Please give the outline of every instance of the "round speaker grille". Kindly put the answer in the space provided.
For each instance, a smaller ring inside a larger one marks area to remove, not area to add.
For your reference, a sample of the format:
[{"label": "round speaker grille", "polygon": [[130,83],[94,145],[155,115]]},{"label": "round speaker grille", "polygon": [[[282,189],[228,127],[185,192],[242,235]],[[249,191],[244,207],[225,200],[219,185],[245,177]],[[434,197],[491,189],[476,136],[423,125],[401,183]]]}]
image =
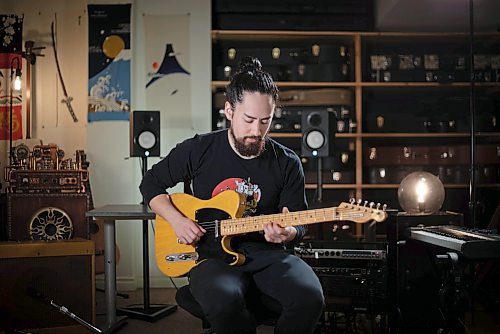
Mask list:
[{"label": "round speaker grille", "polygon": [[305,137],[305,142],[308,147],[315,150],[321,148],[325,143],[325,137],[323,133],[321,131],[317,130],[312,130],[306,134]]},{"label": "round speaker grille", "polygon": [[70,239],[73,234],[73,224],[71,219],[67,213],[59,208],[50,207],[46,207],[39,210],[32,216],[29,227],[29,235],[32,240],[53,240]]},{"label": "round speaker grille", "polygon": [[312,126],[316,127],[320,125],[322,122],[322,117],[319,113],[315,112],[309,114],[307,120],[308,118],[308,123]]},{"label": "round speaker grille", "polygon": [[151,149],[156,143],[156,136],[150,131],[145,131],[141,133],[140,133],[138,137],[137,136],[137,141],[140,147],[147,150],[147,149]]}]

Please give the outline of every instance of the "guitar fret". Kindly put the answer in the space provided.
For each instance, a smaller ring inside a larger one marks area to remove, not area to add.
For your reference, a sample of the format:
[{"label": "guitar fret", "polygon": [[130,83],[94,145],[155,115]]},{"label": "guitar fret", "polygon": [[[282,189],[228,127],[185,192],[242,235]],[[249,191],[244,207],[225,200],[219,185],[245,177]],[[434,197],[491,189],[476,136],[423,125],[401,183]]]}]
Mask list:
[{"label": "guitar fret", "polygon": [[283,227],[299,225],[305,225],[330,221],[346,220],[362,222],[369,220],[365,217],[380,214],[380,210],[376,210],[356,205],[347,206],[344,203],[344,207],[335,207],[315,209],[302,211],[277,214],[273,214],[260,216],[231,219],[221,221],[220,229],[222,235],[235,235],[260,231],[264,230],[264,224],[273,221],[278,223]]}]

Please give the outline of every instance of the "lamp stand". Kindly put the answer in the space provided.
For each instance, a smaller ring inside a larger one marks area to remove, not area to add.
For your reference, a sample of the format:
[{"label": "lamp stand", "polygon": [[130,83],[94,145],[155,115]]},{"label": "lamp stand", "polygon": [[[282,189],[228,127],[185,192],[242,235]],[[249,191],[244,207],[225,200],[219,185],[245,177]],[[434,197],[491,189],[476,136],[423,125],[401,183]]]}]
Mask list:
[{"label": "lamp stand", "polygon": [[476,136],[475,129],[475,84],[474,61],[474,23],[473,0],[469,0],[469,20],[470,28],[469,26],[470,38],[469,37],[470,45],[470,90],[469,101],[470,123],[470,166],[469,197],[470,227],[475,227],[476,223],[475,219],[476,215],[476,193],[475,176],[476,172],[475,153]]}]

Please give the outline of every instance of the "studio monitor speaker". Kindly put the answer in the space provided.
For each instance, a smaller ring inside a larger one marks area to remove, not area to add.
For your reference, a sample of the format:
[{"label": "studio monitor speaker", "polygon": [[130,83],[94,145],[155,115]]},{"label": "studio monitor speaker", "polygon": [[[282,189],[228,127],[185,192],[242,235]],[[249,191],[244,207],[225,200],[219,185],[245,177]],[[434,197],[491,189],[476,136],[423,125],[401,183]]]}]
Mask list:
[{"label": "studio monitor speaker", "polygon": [[130,157],[137,157],[160,156],[160,111],[134,111],[130,120]]},{"label": "studio monitor speaker", "polygon": [[7,193],[7,208],[8,236],[9,240],[58,240],[78,238],[90,239],[90,232],[89,219],[85,216],[89,208],[90,202],[89,193]]},{"label": "studio monitor speaker", "polygon": [[301,155],[305,157],[325,157],[333,155],[333,144],[335,128],[335,118],[333,113],[325,110],[308,110],[302,112],[301,120],[302,136]]},{"label": "studio monitor speaker", "polygon": [[90,323],[95,323],[95,308],[94,247],[93,241],[80,239],[70,240],[10,242],[0,242],[0,312],[0,331],[15,332],[24,330],[71,326],[75,325],[75,321],[59,312],[60,311],[50,304],[51,299],[57,305],[66,307],[70,312]]}]

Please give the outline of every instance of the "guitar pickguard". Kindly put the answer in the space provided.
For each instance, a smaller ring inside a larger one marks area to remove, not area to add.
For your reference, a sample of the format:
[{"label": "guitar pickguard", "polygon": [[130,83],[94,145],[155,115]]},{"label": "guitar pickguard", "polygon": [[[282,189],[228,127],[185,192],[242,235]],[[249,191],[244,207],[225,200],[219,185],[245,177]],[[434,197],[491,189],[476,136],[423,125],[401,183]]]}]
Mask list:
[{"label": "guitar pickguard", "polygon": [[206,208],[197,210],[195,214],[197,222],[207,231],[197,244],[196,247],[196,252],[199,254],[197,262],[210,258],[217,258],[229,263],[234,261],[234,257],[224,251],[221,245],[221,241],[222,237],[216,235],[216,221],[218,221],[230,218],[228,214],[221,210],[210,208]]}]

